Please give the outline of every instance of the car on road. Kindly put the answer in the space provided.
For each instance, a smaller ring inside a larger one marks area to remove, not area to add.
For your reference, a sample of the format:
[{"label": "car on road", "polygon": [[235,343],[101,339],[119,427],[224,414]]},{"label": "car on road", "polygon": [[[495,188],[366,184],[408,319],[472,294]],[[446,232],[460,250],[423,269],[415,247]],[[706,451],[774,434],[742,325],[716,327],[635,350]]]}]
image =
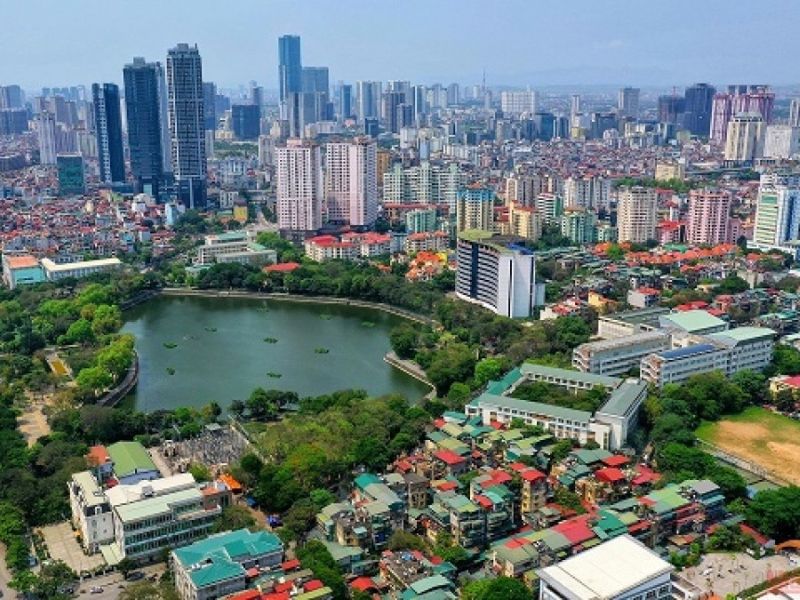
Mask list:
[{"label": "car on road", "polygon": [[103,587],[97,586],[93,586],[90,590],[91,595],[92,594],[96,594],[103,593],[104,589]]}]

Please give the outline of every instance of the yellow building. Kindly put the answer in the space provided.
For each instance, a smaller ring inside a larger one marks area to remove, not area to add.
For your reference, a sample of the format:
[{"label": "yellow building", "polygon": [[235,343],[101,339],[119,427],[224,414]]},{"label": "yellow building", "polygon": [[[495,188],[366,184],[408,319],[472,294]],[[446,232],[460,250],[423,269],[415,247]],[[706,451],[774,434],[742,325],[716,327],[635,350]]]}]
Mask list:
[{"label": "yellow building", "polygon": [[542,230],[542,216],[533,207],[523,206],[512,202],[509,206],[509,233],[513,235],[521,237],[534,241],[538,240],[541,236]]},{"label": "yellow building", "polygon": [[248,208],[246,202],[240,201],[234,204],[233,211],[233,218],[238,222],[243,224],[247,222],[248,218]]},{"label": "yellow building", "polygon": [[674,162],[659,162],[656,164],[655,175],[655,179],[659,181],[664,181],[674,179],[684,180],[685,176],[685,167],[682,163]]}]

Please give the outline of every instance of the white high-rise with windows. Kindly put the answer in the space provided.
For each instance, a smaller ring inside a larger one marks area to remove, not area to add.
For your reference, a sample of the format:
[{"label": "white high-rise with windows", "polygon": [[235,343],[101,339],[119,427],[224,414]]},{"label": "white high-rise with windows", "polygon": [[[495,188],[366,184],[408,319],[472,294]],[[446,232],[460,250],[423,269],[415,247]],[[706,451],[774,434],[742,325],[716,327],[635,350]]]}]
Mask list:
[{"label": "white high-rise with windows", "polygon": [[618,241],[625,242],[643,243],[655,238],[655,231],[657,219],[657,194],[654,188],[636,186],[621,188],[618,197]]},{"label": "white high-rise with windows", "polygon": [[732,118],[728,124],[724,155],[725,161],[740,163],[752,163],[755,159],[763,157],[765,131],[765,121],[759,113],[741,113]]},{"label": "white high-rise with windows", "polygon": [[537,92],[528,90],[526,91],[505,91],[501,92],[501,109],[504,114],[509,115],[519,115],[525,113],[532,115],[536,112],[537,104]]},{"label": "white high-rise with windows", "polygon": [[45,165],[56,165],[56,120],[54,114],[50,112],[45,111],[40,113],[38,121],[38,136],[40,156],[40,164]]},{"label": "white high-rise with windows", "polygon": [[749,246],[764,250],[776,249],[798,255],[798,248],[796,244],[800,243],[800,176],[775,173],[761,175],[756,211],[756,216],[752,242]]},{"label": "white high-rise with windows", "polygon": [[297,139],[290,139],[285,146],[276,148],[275,153],[276,161],[278,225],[281,230],[298,231],[314,231],[322,227],[322,209],[324,193],[322,167],[320,147],[313,143]]},{"label": "white high-rise with windows", "polygon": [[326,144],[325,165],[325,198],[328,220],[334,222],[346,222],[353,226],[371,226],[377,218],[378,205],[377,182],[377,143],[369,137],[360,137],[348,142],[337,142]]},{"label": "white high-rise with windows", "polygon": [[624,87],[619,90],[618,97],[618,113],[620,117],[638,118],[639,112],[639,104],[640,88]]}]

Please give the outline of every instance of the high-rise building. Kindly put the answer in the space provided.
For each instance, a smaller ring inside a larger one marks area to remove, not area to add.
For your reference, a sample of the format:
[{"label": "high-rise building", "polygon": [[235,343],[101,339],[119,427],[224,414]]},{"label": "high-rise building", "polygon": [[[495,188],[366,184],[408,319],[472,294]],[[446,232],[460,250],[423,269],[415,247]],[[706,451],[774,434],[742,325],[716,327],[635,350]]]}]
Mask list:
[{"label": "high-rise building", "polygon": [[300,37],[296,35],[283,35],[278,39],[279,53],[279,99],[281,103],[285,102],[289,93],[295,92],[298,93],[303,91],[301,52],[301,46]]},{"label": "high-rise building", "polygon": [[350,224],[357,227],[371,226],[377,218],[378,206],[377,177],[377,143],[370,137],[360,137],[348,142],[336,142],[325,144],[325,201],[328,221]]},{"label": "high-rise building", "polygon": [[18,85],[9,85],[7,86],[0,86],[0,109],[13,109],[22,108],[24,105],[25,96],[20,86]]},{"label": "high-rise building", "polygon": [[261,111],[259,105],[251,104],[234,104],[231,109],[231,127],[235,138],[239,140],[257,140],[260,134],[260,127]]},{"label": "high-rise building", "polygon": [[610,203],[611,184],[610,180],[599,175],[587,175],[585,176],[571,176],[564,180],[564,203],[567,208],[587,208],[595,211],[602,208],[607,208]]},{"label": "high-rise building", "polygon": [[276,148],[277,208],[279,229],[294,231],[314,231],[322,227],[322,211],[324,192],[320,147],[313,143],[296,139],[289,139],[285,146]]},{"label": "high-rise building", "polygon": [[37,126],[39,147],[39,161],[41,165],[56,165],[56,122],[54,114],[44,111],[39,114]]},{"label": "high-rise building", "polygon": [[107,184],[125,182],[125,170],[123,148],[120,96],[118,85],[111,83],[93,84],[92,89],[100,173],[100,180]]},{"label": "high-rise building", "polygon": [[581,113],[581,98],[579,94],[574,94],[571,96],[570,111],[570,116],[571,120]]},{"label": "high-rise building", "polygon": [[190,208],[201,208],[206,206],[206,180],[207,166],[205,141],[202,66],[201,58],[197,47],[182,43],[169,50],[166,64],[168,96],[168,109],[171,143],[172,167],[179,201]]},{"label": "high-rise building", "polygon": [[351,84],[342,84],[339,88],[339,98],[338,115],[340,119],[345,119],[351,117],[353,114],[353,88]]},{"label": "high-rise building", "polygon": [[301,91],[306,92],[322,92],[329,93],[330,89],[329,84],[329,71],[328,67],[302,67],[301,74],[302,87]]},{"label": "high-rise building", "polygon": [[398,133],[403,123],[403,116],[400,108],[405,102],[405,93],[398,91],[388,91],[383,94],[382,101],[382,115],[386,126],[386,130],[392,133]]},{"label": "high-rise building", "polygon": [[452,83],[447,86],[447,106],[455,106],[460,104],[460,87],[458,83]]},{"label": "high-rise building", "polygon": [[535,133],[536,139],[544,141],[551,141],[555,136],[555,116],[549,112],[540,112],[535,113],[533,116],[533,120],[535,128]]},{"label": "high-rise building", "polygon": [[260,108],[264,105],[264,88],[256,84],[258,83],[252,80],[250,90],[250,97],[249,99],[251,104]]},{"label": "high-rise building", "polygon": [[688,243],[694,245],[714,245],[731,242],[730,219],[731,195],[725,190],[699,189],[690,191],[688,207],[688,219],[686,233]]},{"label": "high-rise building", "polygon": [[162,89],[163,69],[160,63],[147,63],[143,58],[137,57],[123,69],[127,123],[131,171],[134,177],[136,191],[147,193],[157,199],[163,190],[164,174],[164,161],[163,132],[166,126],[162,122]]},{"label": "high-rise building", "polygon": [[617,105],[618,113],[621,118],[626,118],[637,119],[639,114],[639,104],[640,88],[624,87],[619,90],[618,95],[618,103]]},{"label": "high-rise building", "polygon": [[5,108],[0,110],[0,135],[15,135],[20,134],[28,130],[28,113],[26,109],[22,108]]},{"label": "high-rise building", "polygon": [[692,134],[698,136],[709,136],[713,103],[713,99],[716,92],[714,87],[705,83],[699,83],[689,87],[685,90],[684,101],[684,118],[683,123],[685,128]]},{"label": "high-rise building", "polygon": [[618,241],[623,242],[643,243],[655,238],[655,232],[657,220],[657,194],[654,188],[638,186],[620,188],[617,209]]},{"label": "high-rise building", "polygon": [[544,290],[542,285],[537,285],[534,253],[510,240],[496,237],[489,231],[480,231],[472,230],[459,234],[457,249],[456,296],[463,300],[481,305],[499,315],[514,318],[526,318],[531,316],[533,307],[543,303]]},{"label": "high-rise building", "polygon": [[723,93],[717,93],[713,99],[711,123],[711,139],[720,144],[724,145],[726,141],[728,132],[728,125],[735,116],[744,113],[759,114],[765,124],[770,124],[775,96],[768,86],[760,85],[734,85],[728,87],[728,91]]},{"label": "high-rise building", "polygon": [[63,195],[81,195],[85,193],[85,185],[84,164],[83,157],[79,154],[59,154],[57,157],[57,166],[59,186],[59,192]]},{"label": "high-rise building", "polygon": [[476,186],[470,186],[459,191],[456,203],[456,231],[461,232],[468,230],[474,230],[492,231],[494,227],[494,193],[492,189]]},{"label": "high-rise building", "polygon": [[210,131],[216,130],[218,122],[218,115],[222,113],[217,111],[217,89],[215,83],[211,82],[202,82],[204,116],[204,129]]},{"label": "high-rise building", "polygon": [[672,95],[659,96],[657,108],[658,112],[658,121],[661,123],[669,123],[675,125],[681,123],[685,112],[685,98],[680,96]]},{"label": "high-rise building", "polygon": [[596,240],[596,226],[597,218],[595,213],[584,208],[566,208],[561,218],[561,234],[575,244],[582,245],[592,243]]},{"label": "high-rise building", "polygon": [[781,160],[791,159],[800,153],[800,127],[787,125],[769,125],[766,129],[763,157]]},{"label": "high-rise building", "polygon": [[417,123],[420,123],[428,111],[427,102],[427,91],[424,85],[416,85],[412,87],[412,99],[411,97],[414,113],[414,118]]},{"label": "high-rise building", "polygon": [[456,201],[459,191],[467,184],[467,174],[461,170],[456,162],[445,165],[433,164],[428,161],[422,161],[419,165],[404,169],[400,163],[395,163],[383,176],[383,202],[394,203],[447,204],[450,215],[456,214]]},{"label": "high-rise building", "polygon": [[505,91],[501,92],[501,109],[504,114],[513,116],[517,116],[526,113],[532,115],[536,112],[537,104],[537,92],[529,90],[525,91]]},{"label": "high-rise building", "polygon": [[776,249],[793,254],[797,259],[800,240],[800,176],[781,173],[770,173],[761,175],[757,202],[755,224],[752,243],[747,245],[764,250]]},{"label": "high-rise building", "polygon": [[763,117],[758,113],[740,113],[732,118],[728,123],[728,128],[726,137],[724,157],[726,161],[739,164],[751,164],[758,158],[763,156],[765,130]]},{"label": "high-rise building", "polygon": [[788,124],[792,127],[800,127],[800,98],[794,98],[791,102],[790,107]]},{"label": "high-rise building", "polygon": [[379,113],[382,85],[380,81],[359,81],[356,83],[357,107],[357,115],[360,120],[373,117],[380,117]]}]

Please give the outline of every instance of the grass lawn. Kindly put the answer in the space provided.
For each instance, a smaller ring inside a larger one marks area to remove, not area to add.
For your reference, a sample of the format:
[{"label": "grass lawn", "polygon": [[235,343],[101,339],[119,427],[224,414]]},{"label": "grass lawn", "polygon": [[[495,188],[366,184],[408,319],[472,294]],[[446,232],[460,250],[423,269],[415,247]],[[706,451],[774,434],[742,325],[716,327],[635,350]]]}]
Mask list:
[{"label": "grass lawn", "polygon": [[703,422],[696,432],[698,438],[714,445],[731,454],[758,465],[780,477],[800,485],[800,422],[759,407],[751,407],[737,415],[728,416],[717,422]]}]

